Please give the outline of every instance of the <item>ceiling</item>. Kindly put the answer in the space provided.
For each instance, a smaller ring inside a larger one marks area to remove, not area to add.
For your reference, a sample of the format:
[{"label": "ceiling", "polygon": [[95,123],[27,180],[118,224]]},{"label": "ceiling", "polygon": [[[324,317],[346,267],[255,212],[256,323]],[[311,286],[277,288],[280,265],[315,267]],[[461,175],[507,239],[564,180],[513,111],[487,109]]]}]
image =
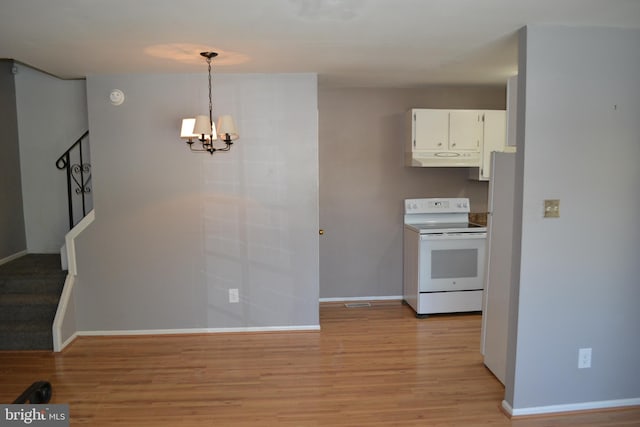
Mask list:
[{"label": "ceiling", "polygon": [[210,50],[220,53],[213,63],[215,72],[238,73],[314,72],[319,74],[320,84],[332,86],[418,87],[433,84],[504,84],[507,78],[517,72],[517,29],[529,24],[587,25],[640,28],[640,0],[54,0],[0,0],[0,58],[10,58],[63,78],[78,78],[93,74],[206,72],[206,64],[198,52]]}]

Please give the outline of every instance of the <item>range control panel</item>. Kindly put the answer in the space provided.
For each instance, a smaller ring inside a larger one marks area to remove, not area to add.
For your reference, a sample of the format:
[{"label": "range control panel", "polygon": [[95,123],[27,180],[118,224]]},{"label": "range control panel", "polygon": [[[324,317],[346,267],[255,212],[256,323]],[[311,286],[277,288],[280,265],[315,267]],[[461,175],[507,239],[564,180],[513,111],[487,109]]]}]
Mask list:
[{"label": "range control panel", "polygon": [[470,213],[470,204],[468,198],[423,198],[421,199],[405,199],[405,214],[439,213]]}]

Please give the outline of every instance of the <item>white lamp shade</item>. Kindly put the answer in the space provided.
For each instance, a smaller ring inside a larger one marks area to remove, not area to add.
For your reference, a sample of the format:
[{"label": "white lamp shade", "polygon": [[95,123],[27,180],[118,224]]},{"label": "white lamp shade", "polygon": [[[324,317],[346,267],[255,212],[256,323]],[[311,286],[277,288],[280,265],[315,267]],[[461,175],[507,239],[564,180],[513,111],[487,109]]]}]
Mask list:
[{"label": "white lamp shade", "polygon": [[221,115],[218,120],[218,134],[221,139],[225,139],[227,133],[231,140],[235,140],[239,137],[235,123],[231,115]]},{"label": "white lamp shade", "polygon": [[206,139],[210,139],[211,136],[213,136],[213,140],[217,140],[215,125],[211,123],[208,116],[202,115],[198,115],[200,116],[196,116],[194,125],[193,132],[196,136],[200,136],[204,135]]},{"label": "white lamp shade", "polygon": [[195,118],[186,118],[182,120],[182,124],[181,128],[180,137],[184,139],[189,139],[196,138],[198,135],[194,133]]}]

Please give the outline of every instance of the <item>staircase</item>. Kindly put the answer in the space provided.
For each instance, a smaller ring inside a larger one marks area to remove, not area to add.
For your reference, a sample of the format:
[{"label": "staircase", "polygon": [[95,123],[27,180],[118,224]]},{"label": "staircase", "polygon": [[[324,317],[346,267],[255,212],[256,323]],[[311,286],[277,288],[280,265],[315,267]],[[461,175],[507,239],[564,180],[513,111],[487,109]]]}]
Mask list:
[{"label": "staircase", "polygon": [[61,270],[59,254],[29,254],[0,266],[0,350],[53,350],[52,326],[58,303],[67,272]]}]

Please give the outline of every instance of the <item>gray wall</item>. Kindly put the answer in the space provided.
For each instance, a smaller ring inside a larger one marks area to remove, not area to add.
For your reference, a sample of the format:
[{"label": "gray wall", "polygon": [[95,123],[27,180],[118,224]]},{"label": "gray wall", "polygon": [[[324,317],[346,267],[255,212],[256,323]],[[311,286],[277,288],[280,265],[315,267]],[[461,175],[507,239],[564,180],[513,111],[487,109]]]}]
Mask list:
[{"label": "gray wall", "polygon": [[325,232],[320,241],[320,297],[327,298],[384,296],[398,296],[402,294],[402,239],[403,199],[425,197],[470,197],[472,212],[486,212],[488,183],[468,180],[468,168],[413,168],[404,166],[404,147],[407,134],[405,112],[412,108],[440,108],[505,109],[507,87],[473,87],[455,86],[417,89],[385,89],[319,88],[320,130],[320,223]]},{"label": "gray wall", "polygon": [[26,242],[21,184],[19,147],[16,105],[16,96],[14,76],[11,71],[13,66],[13,61],[7,60],[0,60],[0,206],[0,260],[26,250]]},{"label": "gray wall", "polygon": [[[206,74],[185,75],[100,75],[87,77],[89,118],[93,161],[95,222],[76,240],[79,272],[75,290],[76,322],[80,331],[247,327],[298,327],[318,325],[318,162],[317,79],[314,74],[260,75],[214,75],[214,108],[217,114],[231,113],[235,116],[241,137],[229,153],[193,154],[179,138],[180,120],[208,110]],[[115,88],[125,93],[125,102],[120,106],[111,106],[108,95]],[[228,288],[239,288],[240,304],[228,303]]]},{"label": "gray wall", "polygon": [[55,167],[55,161],[65,151],[88,129],[86,101],[86,89],[84,80],[63,80],[23,65],[17,65],[18,71],[15,77],[19,137],[25,224],[28,253],[58,253],[64,242],[64,236],[69,228],[68,219],[66,174]]},{"label": "gray wall", "polygon": [[[526,96],[519,99],[517,191],[520,195],[516,228],[521,259],[515,266],[516,290],[509,344],[509,360],[505,400],[515,409],[640,398],[640,311],[637,306],[640,299],[640,228],[637,223],[640,205],[640,30],[533,26],[527,28],[521,46],[519,85]],[[543,199],[560,199],[560,219],[542,219]],[[579,348],[593,348],[592,368],[577,369]]]}]

